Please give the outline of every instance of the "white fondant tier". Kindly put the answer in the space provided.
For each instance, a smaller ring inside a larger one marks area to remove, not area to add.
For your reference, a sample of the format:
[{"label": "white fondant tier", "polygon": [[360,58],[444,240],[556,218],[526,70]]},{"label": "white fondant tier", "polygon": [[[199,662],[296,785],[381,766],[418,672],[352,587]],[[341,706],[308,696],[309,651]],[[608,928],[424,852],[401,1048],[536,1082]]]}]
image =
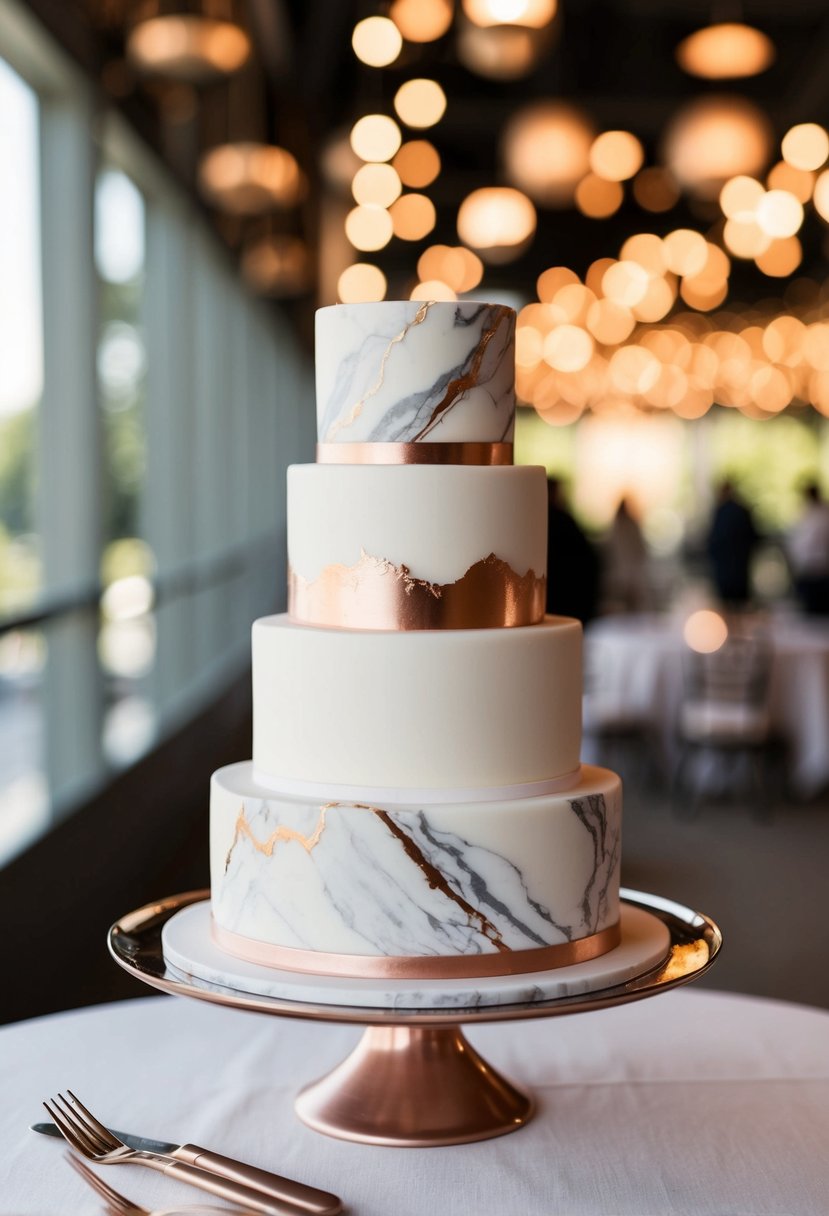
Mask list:
[{"label": "white fondant tier", "polygon": [[506,306],[473,302],[435,302],[403,301],[332,306],[316,311],[316,393],[320,443],[510,442],[514,431],[514,311]]},{"label": "white fondant tier", "polygon": [[606,770],[584,766],[574,786],[558,795],[497,802],[421,806],[376,806],[321,802],[276,794],[255,784],[250,763],[238,763],[214,773],[211,788],[211,878],[213,917],[220,928],[267,945],[347,955],[407,957],[500,954],[576,942],[614,926],[619,919],[619,860],[622,798],[619,777]]},{"label": "white fondant tier", "polygon": [[288,471],[289,614],[296,620],[354,628],[473,628],[533,624],[543,616],[546,561],[546,481],[543,467],[475,467],[420,465],[331,465],[293,465]]},{"label": "white fondant tier", "polygon": [[547,782],[578,770],[581,733],[581,626],[575,619],[547,617],[537,625],[507,629],[438,630],[414,632],[344,630],[300,625],[283,614],[257,620],[253,626],[253,760],[257,773],[278,784],[282,780],[361,788],[391,787],[407,789],[472,790]]}]

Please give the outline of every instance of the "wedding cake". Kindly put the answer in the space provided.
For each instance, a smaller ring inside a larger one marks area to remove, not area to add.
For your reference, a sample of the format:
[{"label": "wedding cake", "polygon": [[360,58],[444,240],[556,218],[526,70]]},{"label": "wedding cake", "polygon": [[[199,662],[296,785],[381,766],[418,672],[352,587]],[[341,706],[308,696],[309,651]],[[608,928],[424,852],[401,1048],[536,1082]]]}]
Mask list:
[{"label": "wedding cake", "polygon": [[212,933],[222,951],[263,965],[330,975],[440,978],[539,972],[596,957],[619,944],[620,781],[614,773],[580,765],[582,673],[580,624],[544,614],[546,567],[546,479],[542,467],[513,467],[514,387],[514,313],[506,307],[479,303],[393,302],[324,308],[316,315],[318,463],[288,469],[289,612],[253,624],[253,759],[215,772],[211,790]]}]

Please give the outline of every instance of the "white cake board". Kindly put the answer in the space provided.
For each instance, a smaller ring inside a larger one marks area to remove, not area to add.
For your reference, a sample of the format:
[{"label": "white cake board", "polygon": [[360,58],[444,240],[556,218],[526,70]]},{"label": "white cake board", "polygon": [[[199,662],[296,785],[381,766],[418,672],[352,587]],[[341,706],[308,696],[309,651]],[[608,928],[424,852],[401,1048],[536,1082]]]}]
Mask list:
[{"label": "white cake board", "polygon": [[211,937],[211,903],[207,900],[181,908],[162,928],[162,945],[165,964],[189,976],[242,993],[291,1001],[371,1008],[426,1009],[453,1009],[537,1002],[598,991],[634,979],[665,961],[671,942],[669,929],[656,915],[624,903],[621,908],[621,944],[597,959],[547,971],[511,976],[449,980],[361,979],[314,975],[266,967],[240,960],[220,950]]}]

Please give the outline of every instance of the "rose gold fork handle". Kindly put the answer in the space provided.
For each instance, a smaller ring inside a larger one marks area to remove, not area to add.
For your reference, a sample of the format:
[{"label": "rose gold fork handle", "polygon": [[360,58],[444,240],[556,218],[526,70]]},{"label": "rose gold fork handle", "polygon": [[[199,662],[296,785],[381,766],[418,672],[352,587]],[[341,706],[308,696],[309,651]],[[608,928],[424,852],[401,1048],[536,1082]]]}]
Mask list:
[{"label": "rose gold fork handle", "polygon": [[287,1201],[310,1216],[334,1216],[342,1211],[342,1202],[336,1195],[237,1161],[192,1144],[185,1144],[176,1149],[172,1155],[201,1169],[255,1189],[278,1200]]},{"label": "rose gold fork handle", "polygon": [[232,1181],[223,1179],[194,1166],[180,1161],[165,1162],[161,1160],[142,1156],[142,1162],[162,1171],[166,1175],[206,1191],[242,1207],[248,1212],[264,1213],[268,1216],[300,1216],[300,1210],[291,1202],[266,1195],[262,1192]]}]

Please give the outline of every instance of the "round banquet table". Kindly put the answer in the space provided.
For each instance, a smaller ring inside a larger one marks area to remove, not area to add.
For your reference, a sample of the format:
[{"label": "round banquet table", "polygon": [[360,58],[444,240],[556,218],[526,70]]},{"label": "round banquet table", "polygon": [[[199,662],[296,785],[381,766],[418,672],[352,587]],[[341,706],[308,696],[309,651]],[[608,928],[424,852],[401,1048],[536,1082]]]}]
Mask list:
[{"label": "round banquet table", "polygon": [[[671,766],[683,687],[683,659],[686,649],[682,634],[684,617],[650,614],[605,617],[590,624],[585,633],[585,663],[588,691],[585,701],[586,759],[596,761],[590,752],[591,722],[601,727],[602,719],[648,725],[661,745],[665,761]],[[764,628],[772,653],[768,708],[774,732],[786,741],[790,784],[794,793],[804,798],[813,797],[829,783],[829,620],[781,615],[769,617]]]},{"label": "round banquet table", "polygon": [[[739,1213],[804,1216],[829,1212],[829,1013],[809,1007],[685,988],[642,1002],[573,1017],[469,1026],[467,1036],[492,1064],[535,1093],[539,1112],[525,1128],[499,1139],[448,1148],[394,1149],[331,1140],[302,1125],[292,1111],[296,1090],[336,1065],[359,1038],[360,1028],[261,1015],[173,997],[156,996],[54,1015],[0,1029],[0,1212],[8,1216],[91,1215],[102,1210],[95,1196],[64,1162],[61,1144],[30,1132],[27,1125],[44,1117],[40,1101],[69,1086],[103,1120],[137,1134],[197,1143],[338,1193],[353,1216],[550,1216],[554,1213],[650,1216]],[[207,1198],[146,1169],[105,1169],[106,1180],[146,1207]]]}]

